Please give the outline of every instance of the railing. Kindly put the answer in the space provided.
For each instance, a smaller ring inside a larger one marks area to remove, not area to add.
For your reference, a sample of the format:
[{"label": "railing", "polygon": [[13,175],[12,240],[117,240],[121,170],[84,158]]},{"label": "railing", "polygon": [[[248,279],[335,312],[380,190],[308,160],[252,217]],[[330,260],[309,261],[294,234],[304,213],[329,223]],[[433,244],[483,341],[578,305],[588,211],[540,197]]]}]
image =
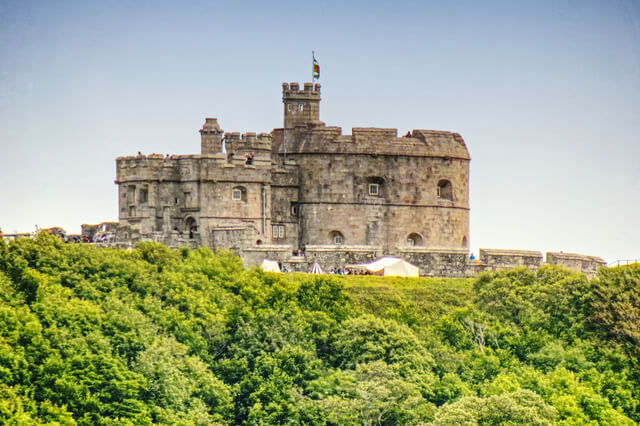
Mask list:
[{"label": "railing", "polygon": [[616,266],[627,265],[635,263],[640,263],[640,259],[625,259],[623,260],[617,260],[608,264],[609,267]]}]

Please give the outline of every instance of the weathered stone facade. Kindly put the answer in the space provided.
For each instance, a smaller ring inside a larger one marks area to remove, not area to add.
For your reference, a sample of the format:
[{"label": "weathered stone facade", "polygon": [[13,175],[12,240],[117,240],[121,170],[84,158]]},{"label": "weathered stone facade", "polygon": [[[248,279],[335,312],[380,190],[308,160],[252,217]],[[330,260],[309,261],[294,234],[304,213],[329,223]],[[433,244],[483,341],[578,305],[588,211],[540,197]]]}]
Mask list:
[{"label": "weathered stone facade", "polygon": [[[207,118],[201,130],[201,155],[141,155],[118,158],[116,183],[119,187],[119,220],[115,240],[117,245],[128,246],[140,240],[154,240],[173,247],[184,246],[234,250],[248,266],[259,265],[264,258],[278,260],[290,270],[306,271],[315,260],[325,269],[372,261],[384,255],[401,257],[418,266],[422,275],[460,277],[473,276],[482,271],[506,267],[526,266],[536,269],[542,262],[542,253],[517,250],[481,250],[479,260],[469,260],[469,153],[460,134],[445,131],[415,130],[399,137],[396,129],[374,128],[353,128],[351,134],[343,135],[340,127],[327,126],[319,120],[320,84],[283,83],[284,125],[268,134],[244,133],[224,133],[216,118]],[[549,253],[547,261],[591,274],[603,263],[600,258]]]},{"label": "weathered stone facade", "polygon": [[117,158],[117,182],[119,186],[119,224],[116,240],[124,244],[144,240],[155,240],[172,246],[189,245],[233,250],[249,264],[257,264],[267,257],[302,265],[300,258],[321,259],[326,268],[370,260],[385,254],[401,255],[419,264],[431,264],[432,250],[454,250],[458,257],[466,258],[469,244],[469,154],[460,134],[442,131],[416,130],[399,138],[396,129],[354,128],[351,135],[343,135],[341,128],[327,126],[319,120],[320,85],[283,83],[284,127],[273,130],[270,134],[224,133],[216,118],[207,118],[201,131],[201,155],[141,155]]}]

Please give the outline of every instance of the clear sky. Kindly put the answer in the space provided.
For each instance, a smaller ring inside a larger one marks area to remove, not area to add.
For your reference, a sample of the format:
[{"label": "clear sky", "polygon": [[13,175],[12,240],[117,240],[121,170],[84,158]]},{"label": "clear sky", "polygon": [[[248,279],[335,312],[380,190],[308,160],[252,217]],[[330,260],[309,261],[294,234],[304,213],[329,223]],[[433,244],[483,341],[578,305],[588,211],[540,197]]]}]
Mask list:
[{"label": "clear sky", "polygon": [[640,259],[640,2],[635,0],[571,1],[314,1],[26,1],[0,0],[0,226],[5,233],[59,225],[71,233],[80,231],[80,224],[117,220],[115,157],[142,153],[198,154],[200,129],[206,117],[217,117],[224,131],[265,132],[282,125],[281,82],[310,81],[312,49],[321,65],[321,119],[350,133],[353,126],[397,127],[400,135],[411,129],[451,130],[461,133],[471,153],[471,250],[485,247],[574,252],[603,256],[605,260]]}]

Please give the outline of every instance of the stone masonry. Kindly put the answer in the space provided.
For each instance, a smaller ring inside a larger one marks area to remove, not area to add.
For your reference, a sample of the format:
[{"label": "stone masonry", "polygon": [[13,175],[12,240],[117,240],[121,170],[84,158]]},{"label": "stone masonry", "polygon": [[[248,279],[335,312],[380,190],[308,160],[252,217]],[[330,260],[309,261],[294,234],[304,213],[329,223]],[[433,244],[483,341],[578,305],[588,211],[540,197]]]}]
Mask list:
[{"label": "stone masonry", "polygon": [[[373,260],[383,255],[399,256],[419,266],[422,275],[468,276],[498,264],[505,256],[484,252],[485,266],[469,263],[469,153],[460,134],[445,131],[415,130],[399,137],[396,129],[376,128],[353,128],[351,134],[343,134],[340,127],[327,126],[319,120],[320,84],[283,83],[284,126],[267,134],[223,132],[216,118],[207,118],[201,130],[201,153],[197,155],[138,155],[118,158],[116,183],[119,188],[119,223],[116,233],[116,244],[126,246],[142,240],[158,241],[172,247],[185,246],[232,250],[250,266],[260,264],[264,258],[279,260],[293,270],[305,270],[316,260],[326,269]],[[519,261],[512,256],[507,264],[530,264],[535,257],[523,252]],[[551,259],[565,265],[579,265],[572,260],[552,255]]]}]

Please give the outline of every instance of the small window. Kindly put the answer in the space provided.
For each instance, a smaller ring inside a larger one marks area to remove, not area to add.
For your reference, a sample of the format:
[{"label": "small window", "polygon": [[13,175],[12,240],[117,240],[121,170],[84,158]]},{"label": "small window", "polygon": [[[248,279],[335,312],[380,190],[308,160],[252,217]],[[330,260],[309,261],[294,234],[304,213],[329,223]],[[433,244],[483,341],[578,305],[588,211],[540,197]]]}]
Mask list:
[{"label": "small window", "polygon": [[288,104],[287,107],[288,111],[292,111],[292,104]]},{"label": "small window", "polygon": [[339,245],[344,244],[344,237],[342,233],[338,231],[331,231],[329,235],[330,239],[333,244]]},{"label": "small window", "polygon": [[366,178],[366,185],[368,195],[378,197],[383,197],[385,193],[383,193],[385,181],[382,177],[376,176],[370,176]]},{"label": "small window", "polygon": [[273,225],[272,228],[272,235],[274,239],[281,239],[285,238],[285,225]]},{"label": "small window", "polygon": [[462,246],[463,248],[467,248],[467,238],[465,235],[462,240]]},{"label": "small window", "polygon": [[147,203],[148,201],[148,190],[145,186],[145,188],[141,188],[139,192],[139,202],[142,203]]},{"label": "small window", "polygon": [[303,104],[299,104],[298,106],[298,110],[301,111],[303,111],[304,107],[304,106]]},{"label": "small window", "polygon": [[238,186],[233,188],[232,193],[232,199],[236,201],[241,201],[246,202],[247,200],[247,192],[246,188],[241,186]]},{"label": "small window", "polygon": [[135,206],[130,206],[129,211],[129,217],[135,217],[136,215],[136,210]]},{"label": "small window", "polygon": [[295,217],[298,217],[300,212],[300,208],[298,204],[299,203],[291,203],[291,215]]},{"label": "small window", "polygon": [[191,204],[191,192],[185,192],[183,193],[184,197],[184,203],[185,207],[189,207]]},{"label": "small window", "polygon": [[441,180],[438,182],[437,191],[437,197],[442,199],[453,200],[453,191],[451,182],[447,180]]},{"label": "small window", "polygon": [[127,203],[130,204],[134,204],[135,202],[135,186],[132,185],[127,187]]},{"label": "small window", "polygon": [[416,246],[422,246],[423,244],[423,237],[419,234],[415,233],[411,233],[407,238],[407,246],[413,247]]}]

